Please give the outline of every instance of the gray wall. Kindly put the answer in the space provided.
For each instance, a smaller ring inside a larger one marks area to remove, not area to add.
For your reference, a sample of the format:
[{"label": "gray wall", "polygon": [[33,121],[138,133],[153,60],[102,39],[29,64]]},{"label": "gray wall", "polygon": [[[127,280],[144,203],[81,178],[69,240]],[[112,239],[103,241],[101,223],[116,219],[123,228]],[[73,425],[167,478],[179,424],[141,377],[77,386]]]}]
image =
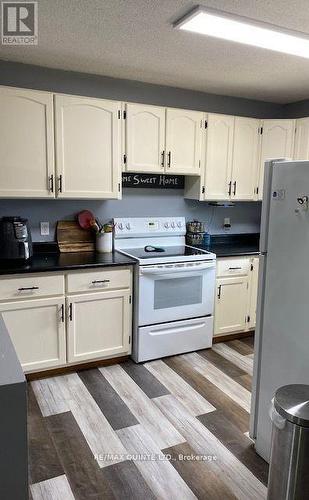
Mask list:
[{"label": "gray wall", "polygon": [[287,104],[283,107],[283,117],[286,118],[294,118],[309,117],[309,100],[304,100],[296,102]]},{"label": "gray wall", "polygon": [[[0,61],[0,85],[16,86],[58,92],[129,101],[223,113],[259,117],[277,117],[282,115],[282,105],[253,100],[210,94],[177,88],[142,83],[137,81],[132,81],[52,69],[4,61]],[[51,225],[51,234],[44,239],[53,239],[56,220],[72,219],[77,212],[85,208],[91,209],[104,221],[116,216],[178,216],[183,215],[189,219],[196,218],[210,222],[210,229],[213,233],[222,231],[223,217],[231,217],[232,225],[232,232],[255,232],[259,230],[260,210],[260,203],[240,203],[232,208],[211,208],[208,203],[184,200],[182,191],[158,190],[125,189],[121,201],[100,201],[38,200],[0,200],[0,217],[4,215],[22,215],[30,220],[35,241],[44,240],[39,233],[39,221],[49,221]]]},{"label": "gray wall", "polygon": [[0,61],[0,85],[16,86],[56,92],[128,101],[183,108],[222,113],[264,118],[282,116],[282,105],[278,104],[248,99],[211,94],[189,90],[145,83],[134,81],[47,68],[5,61]]},{"label": "gray wall", "polygon": [[[235,233],[259,232],[261,202],[239,203],[232,207],[225,208],[221,207],[211,207],[207,203],[183,199],[183,190],[159,190],[124,188],[122,201],[114,200],[103,201],[67,200],[0,200],[0,216],[9,215],[21,215],[29,219],[31,226],[34,241],[45,241],[54,239],[55,227],[57,220],[67,220],[74,219],[76,213],[84,209],[91,209],[99,219],[105,222],[114,217],[141,216],[185,216],[187,220],[197,219],[207,222],[210,233],[218,233],[223,232],[223,217],[230,217],[232,225],[230,232]],[[50,221],[51,231],[49,237],[42,237],[39,232],[39,221]]]}]

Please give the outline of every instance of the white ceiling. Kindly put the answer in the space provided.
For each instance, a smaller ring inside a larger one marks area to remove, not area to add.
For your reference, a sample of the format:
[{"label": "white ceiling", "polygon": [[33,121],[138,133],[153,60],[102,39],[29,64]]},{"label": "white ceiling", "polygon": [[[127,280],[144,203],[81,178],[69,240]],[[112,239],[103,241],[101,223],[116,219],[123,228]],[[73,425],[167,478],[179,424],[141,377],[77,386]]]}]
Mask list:
[{"label": "white ceiling", "polygon": [[39,0],[39,44],[35,47],[11,47],[0,45],[0,59],[40,65],[55,68],[85,72],[185,88],[214,93],[252,98],[269,101],[285,103],[309,98],[309,60],[172,29],[171,23],[197,4],[213,7],[292,29],[306,32],[309,28],[309,0],[201,0],[195,3],[188,0]]}]

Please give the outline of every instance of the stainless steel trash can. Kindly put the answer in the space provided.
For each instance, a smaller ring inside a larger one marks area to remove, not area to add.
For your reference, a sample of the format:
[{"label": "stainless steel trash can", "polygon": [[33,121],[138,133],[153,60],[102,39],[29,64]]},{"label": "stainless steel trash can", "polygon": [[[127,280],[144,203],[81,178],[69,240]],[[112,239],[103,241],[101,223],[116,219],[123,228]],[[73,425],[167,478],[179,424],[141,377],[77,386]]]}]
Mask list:
[{"label": "stainless steel trash can", "polygon": [[268,487],[268,500],[304,500],[309,498],[309,385],[302,385],[296,384],[282,387],[278,389],[272,402],[271,415],[272,423],[272,439],[270,465]]}]

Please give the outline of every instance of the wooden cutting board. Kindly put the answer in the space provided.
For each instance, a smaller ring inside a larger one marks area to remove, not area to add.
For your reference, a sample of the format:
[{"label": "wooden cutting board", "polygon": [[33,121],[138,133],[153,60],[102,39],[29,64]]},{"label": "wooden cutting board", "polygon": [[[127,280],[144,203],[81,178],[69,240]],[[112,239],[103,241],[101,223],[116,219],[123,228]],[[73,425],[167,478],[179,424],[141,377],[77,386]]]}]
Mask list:
[{"label": "wooden cutting board", "polygon": [[57,240],[60,252],[64,253],[75,252],[93,252],[95,249],[95,233],[91,230],[84,230],[79,226],[78,222],[72,221],[58,221],[57,226]]}]

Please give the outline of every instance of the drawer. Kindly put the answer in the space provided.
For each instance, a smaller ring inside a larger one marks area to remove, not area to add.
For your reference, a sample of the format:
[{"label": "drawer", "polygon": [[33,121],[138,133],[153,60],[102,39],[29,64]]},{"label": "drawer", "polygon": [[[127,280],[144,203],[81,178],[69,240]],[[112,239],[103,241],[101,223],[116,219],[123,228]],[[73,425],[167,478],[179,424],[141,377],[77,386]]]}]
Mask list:
[{"label": "drawer", "polygon": [[95,291],[110,290],[114,289],[127,288],[131,287],[131,270],[128,268],[116,269],[109,268],[102,270],[97,270],[81,272],[73,272],[68,274],[66,279],[67,293],[71,293]]},{"label": "drawer", "polygon": [[49,276],[33,274],[32,275],[28,275],[0,278],[0,300],[12,300],[47,296],[64,295],[64,276],[55,274]]},{"label": "drawer", "polygon": [[247,275],[249,272],[251,264],[251,259],[248,257],[243,257],[239,258],[217,259],[217,277],[240,276]]}]

